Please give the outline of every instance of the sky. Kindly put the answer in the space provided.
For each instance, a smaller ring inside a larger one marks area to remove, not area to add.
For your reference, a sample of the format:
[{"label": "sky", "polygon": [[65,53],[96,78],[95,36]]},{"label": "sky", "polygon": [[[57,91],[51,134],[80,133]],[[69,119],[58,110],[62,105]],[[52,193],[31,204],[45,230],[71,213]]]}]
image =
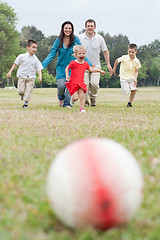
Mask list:
[{"label": "sky", "polygon": [[62,23],[67,20],[71,21],[73,23],[75,30],[75,35],[78,35],[84,28],[84,24],[87,19],[91,18],[95,20],[97,25],[96,31],[103,31],[105,34],[108,33],[112,36],[120,34],[128,37],[130,42],[135,43],[139,46],[147,45],[157,39],[160,40],[160,0],[89,0],[29,0],[25,1],[21,0],[1,0],[1,2],[5,2],[14,9],[15,13],[17,14],[18,20],[16,27],[19,33],[24,26],[35,26],[39,30],[47,37],[54,35],[59,35]]}]

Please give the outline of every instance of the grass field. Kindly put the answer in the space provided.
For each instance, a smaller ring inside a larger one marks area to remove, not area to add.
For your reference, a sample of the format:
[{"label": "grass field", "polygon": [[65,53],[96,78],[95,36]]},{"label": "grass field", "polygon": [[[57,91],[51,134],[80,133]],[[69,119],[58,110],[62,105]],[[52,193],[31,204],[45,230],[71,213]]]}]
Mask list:
[{"label": "grass field", "polygon": [[[97,101],[97,106],[87,108],[87,114],[79,114],[79,102],[70,110],[58,107],[57,102],[56,89],[34,89],[28,110],[21,108],[22,104],[16,90],[0,90],[0,240],[111,240],[160,240],[160,88],[139,88],[132,108],[127,108],[126,105],[128,98],[122,95],[120,89],[100,89]],[[85,137],[101,137],[110,138],[120,143],[128,149],[135,157],[138,161],[142,169],[145,183],[143,204],[136,215],[128,225],[124,227],[102,232],[89,228],[83,230],[71,230],[61,224],[54,215],[51,209],[46,196],[46,177],[50,165],[56,154],[66,145],[76,140]]]}]

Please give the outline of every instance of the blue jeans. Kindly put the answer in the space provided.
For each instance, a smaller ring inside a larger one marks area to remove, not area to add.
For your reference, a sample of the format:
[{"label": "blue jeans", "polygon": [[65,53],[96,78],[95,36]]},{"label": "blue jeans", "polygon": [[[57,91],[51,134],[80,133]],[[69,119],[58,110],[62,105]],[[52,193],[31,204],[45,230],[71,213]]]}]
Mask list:
[{"label": "blue jeans", "polygon": [[64,79],[57,79],[57,92],[58,98],[61,102],[62,101],[64,100],[63,105],[63,107],[71,106],[70,103],[71,96],[70,95],[68,89],[67,89],[65,84],[66,80]]}]

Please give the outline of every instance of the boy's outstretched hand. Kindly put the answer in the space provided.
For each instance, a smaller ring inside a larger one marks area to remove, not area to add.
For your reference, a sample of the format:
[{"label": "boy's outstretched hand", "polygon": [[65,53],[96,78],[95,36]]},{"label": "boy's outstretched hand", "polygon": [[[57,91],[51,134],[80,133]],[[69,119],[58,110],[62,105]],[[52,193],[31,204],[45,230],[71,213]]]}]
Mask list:
[{"label": "boy's outstretched hand", "polygon": [[38,77],[38,81],[41,82],[42,82],[42,78],[40,77]]},{"label": "boy's outstretched hand", "polygon": [[10,78],[11,77],[11,73],[9,71],[6,76],[8,77],[6,78]]}]

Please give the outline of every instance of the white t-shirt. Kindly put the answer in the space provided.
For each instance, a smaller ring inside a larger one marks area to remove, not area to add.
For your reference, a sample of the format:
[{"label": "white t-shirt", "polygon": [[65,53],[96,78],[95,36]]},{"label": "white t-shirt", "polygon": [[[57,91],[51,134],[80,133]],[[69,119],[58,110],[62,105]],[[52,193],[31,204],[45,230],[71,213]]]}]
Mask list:
[{"label": "white t-shirt", "polygon": [[90,40],[86,35],[86,33],[82,33],[84,34],[79,35],[79,38],[81,42],[81,44],[85,46],[86,48],[86,56],[91,62],[93,64],[98,67],[100,67],[100,51],[106,51],[107,49],[107,47],[104,39],[100,34],[96,33],[94,37]]},{"label": "white t-shirt", "polygon": [[36,56],[37,55],[30,55],[29,52],[26,53],[18,55],[14,63],[17,65],[20,65],[17,72],[17,78],[22,77],[26,78],[27,77],[32,78],[36,78],[36,71],[39,71],[43,69],[43,67],[41,63]]}]

